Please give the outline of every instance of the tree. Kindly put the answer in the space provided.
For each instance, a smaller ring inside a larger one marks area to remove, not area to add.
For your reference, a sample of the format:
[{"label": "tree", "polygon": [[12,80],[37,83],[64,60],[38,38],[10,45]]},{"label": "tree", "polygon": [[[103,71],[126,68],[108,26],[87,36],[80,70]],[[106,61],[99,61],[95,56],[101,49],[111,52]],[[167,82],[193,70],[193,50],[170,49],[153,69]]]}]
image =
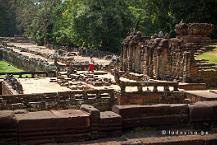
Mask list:
[{"label": "tree", "polygon": [[15,13],[14,9],[11,9],[11,0],[6,0],[8,1],[2,0],[0,0],[0,36],[13,36],[16,32],[16,22]]},{"label": "tree", "polygon": [[217,0],[175,0],[102,0],[30,0],[0,0],[0,31],[2,36],[11,36],[18,32],[32,38],[40,44],[53,43],[61,45],[74,46],[85,46],[92,49],[98,49],[107,51],[118,52],[120,47],[121,42],[129,32],[140,31],[145,35],[149,36],[162,30],[164,32],[169,32],[174,29],[175,24],[179,23],[183,19],[184,22],[202,22],[213,23],[215,26],[215,30],[211,37],[217,38],[217,21],[216,17],[217,11]]},{"label": "tree", "polygon": [[84,8],[82,12],[78,15],[76,16],[74,21],[75,25],[74,29],[77,37],[78,40],[79,38],[78,44],[81,44],[80,45],[84,43],[89,47],[94,48],[98,48],[106,51],[110,51],[117,52],[121,42],[122,38],[124,38],[129,30],[131,25],[133,22],[131,18],[132,15],[129,10],[124,0],[85,0],[83,4],[84,4]]}]

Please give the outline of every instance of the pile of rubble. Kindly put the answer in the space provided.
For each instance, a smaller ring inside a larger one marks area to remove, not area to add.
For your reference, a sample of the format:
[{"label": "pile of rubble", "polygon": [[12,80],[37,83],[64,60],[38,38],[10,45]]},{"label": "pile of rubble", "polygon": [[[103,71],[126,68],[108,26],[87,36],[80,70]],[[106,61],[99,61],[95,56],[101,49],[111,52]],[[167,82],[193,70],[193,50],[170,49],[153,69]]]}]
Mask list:
[{"label": "pile of rubble", "polygon": [[49,80],[52,82],[56,82],[62,86],[66,86],[73,90],[87,90],[91,88],[91,85],[96,86],[110,86],[116,82],[111,82],[113,81],[109,78],[102,78],[97,75],[92,74],[80,73],[76,73],[68,75],[67,76],[67,72],[60,72],[57,78],[58,79],[53,79]]}]

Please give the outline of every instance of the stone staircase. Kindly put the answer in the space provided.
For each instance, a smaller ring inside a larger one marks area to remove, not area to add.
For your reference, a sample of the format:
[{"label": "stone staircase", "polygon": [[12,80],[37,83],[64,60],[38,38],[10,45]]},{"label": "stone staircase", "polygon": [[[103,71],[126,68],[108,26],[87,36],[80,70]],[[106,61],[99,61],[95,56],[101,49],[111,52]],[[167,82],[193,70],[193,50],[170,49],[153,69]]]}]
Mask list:
[{"label": "stone staircase", "polygon": [[216,87],[217,85],[217,63],[211,63],[206,60],[196,60],[196,64],[198,68],[198,76],[202,82],[206,83],[208,87]]},{"label": "stone staircase", "polygon": [[[196,64],[198,67],[199,72],[202,72],[213,71],[217,72],[217,63],[212,63],[205,59],[200,59],[202,60],[196,60]],[[217,47],[217,40],[212,40],[210,44],[200,48],[196,50],[195,55],[194,53],[195,57],[196,57],[196,56],[206,52],[211,51]]]},{"label": "stone staircase", "polygon": [[217,71],[217,64],[215,63],[211,63],[206,60],[202,59],[204,60],[196,60],[196,63],[198,67],[199,72],[202,71]]},{"label": "stone staircase", "polygon": [[217,40],[212,40],[212,42],[208,45],[201,47],[200,48],[196,50],[195,55],[194,53],[195,57],[196,57],[196,56],[206,52],[211,51],[217,47]]}]

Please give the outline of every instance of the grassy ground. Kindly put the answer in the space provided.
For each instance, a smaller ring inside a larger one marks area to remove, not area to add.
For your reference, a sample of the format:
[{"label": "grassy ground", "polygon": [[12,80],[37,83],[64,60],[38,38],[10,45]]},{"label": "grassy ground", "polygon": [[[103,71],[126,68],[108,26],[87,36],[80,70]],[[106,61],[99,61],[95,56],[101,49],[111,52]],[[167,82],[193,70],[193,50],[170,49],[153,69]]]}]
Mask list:
[{"label": "grassy ground", "polygon": [[10,64],[8,64],[8,63],[4,61],[0,61],[0,72],[22,72],[22,70],[15,67]]},{"label": "grassy ground", "polygon": [[[8,63],[4,61],[0,61],[0,72],[21,72],[24,70],[19,69]],[[27,75],[23,75],[23,77],[30,77],[30,76],[28,73]],[[0,76],[0,78],[4,78],[4,76]],[[19,76],[14,76],[17,77]]]},{"label": "grassy ground", "polygon": [[216,63],[217,63],[217,45],[215,45],[215,49],[211,50],[213,51],[206,52],[201,54],[196,57],[197,60],[205,59],[209,61],[209,62]]}]

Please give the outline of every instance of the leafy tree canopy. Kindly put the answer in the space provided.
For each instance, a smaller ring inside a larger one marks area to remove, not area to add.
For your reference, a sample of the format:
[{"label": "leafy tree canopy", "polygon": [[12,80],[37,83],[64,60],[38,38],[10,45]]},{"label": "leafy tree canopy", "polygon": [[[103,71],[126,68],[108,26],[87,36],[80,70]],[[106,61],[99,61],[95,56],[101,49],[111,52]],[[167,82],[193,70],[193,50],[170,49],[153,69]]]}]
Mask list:
[{"label": "leafy tree canopy", "polygon": [[52,43],[54,44],[72,46],[84,46],[91,49],[99,49],[107,51],[118,52],[120,47],[121,41],[127,36],[129,32],[140,31],[149,36],[162,30],[164,32],[169,32],[174,29],[175,24],[180,22],[182,20],[185,22],[200,22],[213,23],[215,26],[215,30],[211,37],[217,38],[217,1],[215,0],[133,0],[0,0],[0,36],[11,36],[15,34],[23,34],[33,39],[40,44]]}]

